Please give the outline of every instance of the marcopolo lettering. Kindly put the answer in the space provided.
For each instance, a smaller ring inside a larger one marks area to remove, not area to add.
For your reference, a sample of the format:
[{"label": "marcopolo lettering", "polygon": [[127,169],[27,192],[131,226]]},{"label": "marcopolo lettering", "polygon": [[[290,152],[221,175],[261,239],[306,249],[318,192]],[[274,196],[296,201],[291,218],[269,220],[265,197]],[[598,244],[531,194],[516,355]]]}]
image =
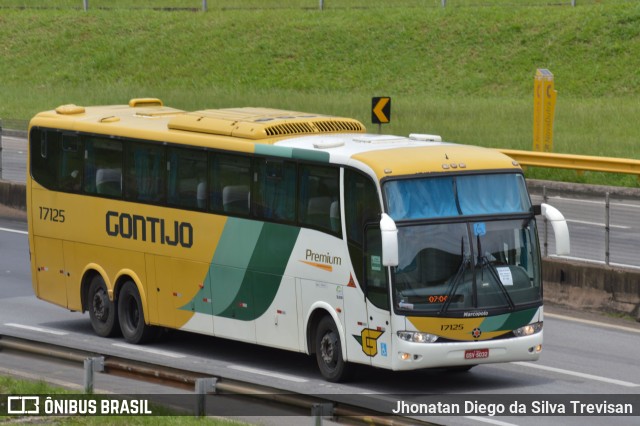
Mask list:
[{"label": "marcopolo lettering", "polygon": [[193,228],[191,224],[187,222],[172,221],[172,223],[161,218],[124,213],[113,211],[107,211],[106,216],[106,231],[109,236],[150,242],[188,248],[192,247],[193,243]]}]

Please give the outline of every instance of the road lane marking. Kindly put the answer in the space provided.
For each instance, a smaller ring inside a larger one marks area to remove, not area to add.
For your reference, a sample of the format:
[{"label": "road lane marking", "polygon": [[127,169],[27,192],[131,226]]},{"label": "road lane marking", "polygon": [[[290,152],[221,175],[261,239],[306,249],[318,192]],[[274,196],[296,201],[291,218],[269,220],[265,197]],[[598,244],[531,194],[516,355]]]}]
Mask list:
[{"label": "road lane marking", "polygon": [[[602,223],[601,223],[586,221],[570,219],[566,219],[567,222],[595,226],[603,227],[606,225]],[[631,227],[630,226],[618,225],[614,225],[610,224],[609,226],[610,228],[627,229],[631,229]]]},{"label": "road lane marking", "polygon": [[21,234],[28,235],[28,233],[27,231],[17,230],[6,228],[1,228],[0,226],[0,231],[7,232],[16,233]]},{"label": "road lane marking", "polygon": [[591,380],[597,381],[628,387],[640,387],[640,384],[633,383],[615,379],[599,376],[583,373],[552,367],[542,365],[538,364],[534,364],[527,362],[512,362],[512,364],[531,368],[578,377]]},{"label": "road lane marking", "polygon": [[640,333],[640,329],[617,325],[613,324],[609,324],[596,321],[583,319],[567,316],[545,312],[544,315],[552,318],[576,322],[589,325],[593,325],[608,328],[629,332]]},{"label": "road lane marking", "polygon": [[186,355],[178,353],[156,349],[145,347],[138,346],[125,343],[114,343],[111,345],[121,348],[144,352],[156,355],[159,355],[174,358],[185,358]]},{"label": "road lane marking", "polygon": [[5,323],[4,325],[6,326],[23,329],[33,331],[50,334],[61,336],[69,334],[66,332],[60,331],[52,329],[48,329],[39,327],[20,324],[14,323]]},{"label": "road lane marking", "polygon": [[228,368],[235,370],[256,374],[272,377],[285,380],[301,383],[307,382],[308,380],[299,377],[286,374],[277,373],[266,370],[258,369],[237,365],[229,365]]}]

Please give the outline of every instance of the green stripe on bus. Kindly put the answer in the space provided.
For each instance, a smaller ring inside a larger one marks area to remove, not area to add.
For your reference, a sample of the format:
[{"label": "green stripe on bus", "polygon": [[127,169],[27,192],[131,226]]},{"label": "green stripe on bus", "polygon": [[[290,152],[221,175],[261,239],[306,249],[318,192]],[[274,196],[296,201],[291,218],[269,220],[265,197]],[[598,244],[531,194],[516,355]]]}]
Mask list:
[{"label": "green stripe on bus", "polygon": [[539,311],[537,307],[521,311],[515,312],[509,315],[502,327],[503,330],[513,330],[524,326],[530,323],[535,314]]},{"label": "green stripe on bus", "polygon": [[287,147],[270,145],[263,145],[257,144],[255,148],[255,153],[257,154],[304,160],[325,163],[329,163],[330,156],[328,152],[305,149]]},{"label": "green stripe on bus", "polygon": [[258,221],[230,217],[227,220],[212,261],[213,264],[246,269],[250,262],[252,254],[258,241],[265,223]]},{"label": "green stripe on bus", "polygon": [[289,147],[276,146],[272,145],[256,144],[255,147],[255,153],[260,155],[277,156],[277,157],[292,158],[293,149]]},{"label": "green stripe on bus", "polygon": [[261,232],[264,223],[257,221],[252,221],[244,219],[228,218],[214,255],[202,288],[190,302],[180,309],[191,310],[202,313],[216,315],[224,311],[238,298],[238,294],[241,292],[247,269]]},{"label": "green stripe on bus", "polygon": [[292,156],[296,159],[300,159],[305,160],[325,163],[329,163],[330,157],[329,152],[306,150],[297,148],[293,148]]},{"label": "green stripe on bus", "polygon": [[241,320],[253,320],[263,315],[273,301],[279,288],[282,278],[300,231],[298,227],[242,219],[228,218],[203,286],[193,299],[180,309]]},{"label": "green stripe on bus", "polygon": [[506,314],[499,315],[487,318],[481,323],[480,328],[484,331],[488,332],[506,330],[511,330],[519,328],[530,323],[531,320],[538,310],[538,308],[533,308],[522,311]]},{"label": "green stripe on bus", "polygon": [[258,241],[253,252],[241,287],[235,299],[226,310],[217,315],[224,317],[245,320],[254,320],[263,315],[273,301],[279,288],[282,278],[300,231],[298,227],[269,223],[265,223],[260,234]]}]

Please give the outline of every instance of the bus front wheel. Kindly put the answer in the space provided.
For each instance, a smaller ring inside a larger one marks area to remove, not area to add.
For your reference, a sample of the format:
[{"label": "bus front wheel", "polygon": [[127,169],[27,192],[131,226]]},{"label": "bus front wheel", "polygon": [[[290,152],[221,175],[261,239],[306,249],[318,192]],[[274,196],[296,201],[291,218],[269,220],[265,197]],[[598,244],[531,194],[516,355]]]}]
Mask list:
[{"label": "bus front wheel", "polygon": [[111,337],[119,334],[118,317],[117,309],[114,302],[109,299],[107,288],[103,279],[99,274],[92,278],[89,288],[88,297],[88,307],[91,324],[93,329],[96,334],[102,337]]},{"label": "bus front wheel", "polygon": [[127,281],[123,286],[119,294],[118,301],[118,314],[120,321],[120,326],[123,336],[127,342],[135,344],[147,342],[153,338],[155,333],[155,328],[145,324],[142,303],[137,287],[132,281]]},{"label": "bus front wheel", "polygon": [[340,337],[336,325],[331,317],[325,316],[320,320],[315,337],[315,345],[316,359],[321,373],[325,379],[331,382],[338,382],[347,379],[348,370],[347,365],[343,358]]}]

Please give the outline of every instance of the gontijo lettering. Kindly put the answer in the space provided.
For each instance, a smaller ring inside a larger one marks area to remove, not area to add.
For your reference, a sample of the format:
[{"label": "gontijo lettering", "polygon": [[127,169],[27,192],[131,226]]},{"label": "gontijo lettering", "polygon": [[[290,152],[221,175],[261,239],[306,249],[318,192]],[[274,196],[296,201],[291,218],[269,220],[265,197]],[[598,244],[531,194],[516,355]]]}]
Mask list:
[{"label": "gontijo lettering", "polygon": [[109,236],[144,241],[149,241],[153,243],[166,244],[172,246],[180,246],[186,248],[192,247],[193,243],[193,228],[191,224],[187,222],[174,221],[170,223],[164,219],[160,218],[125,213],[121,213],[114,211],[107,211],[106,216],[106,231]]}]

